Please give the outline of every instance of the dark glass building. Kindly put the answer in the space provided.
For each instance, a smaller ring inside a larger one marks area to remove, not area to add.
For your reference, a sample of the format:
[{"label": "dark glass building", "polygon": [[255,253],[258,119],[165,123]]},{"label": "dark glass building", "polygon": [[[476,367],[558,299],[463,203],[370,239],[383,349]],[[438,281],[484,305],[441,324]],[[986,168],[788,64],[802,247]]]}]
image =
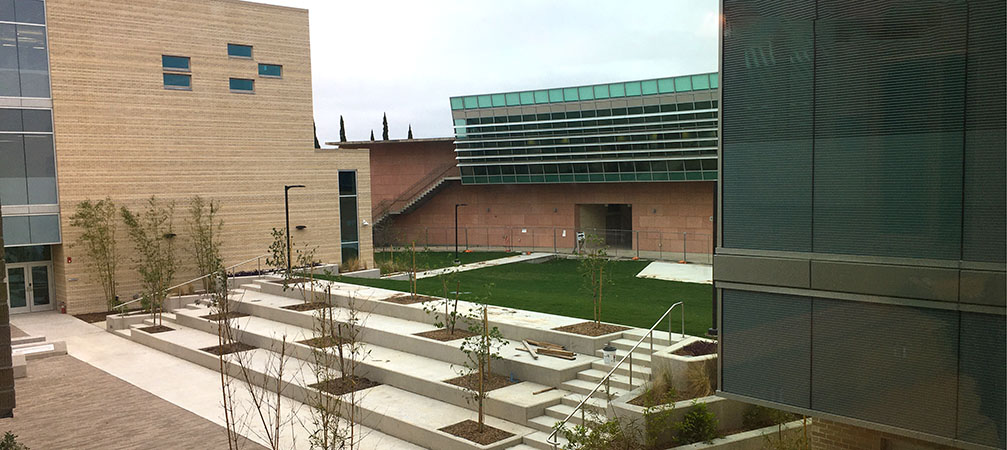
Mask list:
[{"label": "dark glass building", "polygon": [[719,300],[721,340],[721,389],[724,396],[807,414],[828,422],[872,429],[882,441],[906,437],[941,445],[1005,447],[1005,366],[1005,322],[1005,217],[1005,121],[1005,4],[1002,0],[956,1],[723,0],[720,183],[719,218],[714,278]]},{"label": "dark glass building", "polygon": [[450,98],[455,127],[456,153],[463,184],[642,182],[716,180],[718,73],[710,73],[628,82],[457,97]]}]

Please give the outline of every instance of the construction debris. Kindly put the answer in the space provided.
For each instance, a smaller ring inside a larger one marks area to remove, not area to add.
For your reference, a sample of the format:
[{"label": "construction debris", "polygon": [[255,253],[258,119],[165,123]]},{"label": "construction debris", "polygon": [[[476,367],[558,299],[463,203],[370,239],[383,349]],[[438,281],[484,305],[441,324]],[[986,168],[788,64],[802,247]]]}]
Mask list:
[{"label": "construction debris", "polygon": [[546,388],[533,392],[532,395],[537,395],[557,389],[554,387],[549,387],[547,388]]},{"label": "construction debris", "polygon": [[524,350],[531,354],[533,358],[533,359],[537,360],[538,359],[538,355],[534,352],[532,351],[531,346],[530,346],[528,341],[524,340],[523,339],[522,343],[524,347]]}]

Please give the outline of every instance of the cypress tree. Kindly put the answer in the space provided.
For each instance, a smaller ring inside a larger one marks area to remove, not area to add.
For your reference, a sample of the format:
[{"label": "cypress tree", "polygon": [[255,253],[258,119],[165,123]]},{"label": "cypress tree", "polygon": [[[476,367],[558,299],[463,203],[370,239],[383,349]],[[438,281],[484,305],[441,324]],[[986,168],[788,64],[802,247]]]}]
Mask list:
[{"label": "cypress tree", "polygon": [[388,126],[387,115],[383,113],[383,133],[382,131],[383,140],[389,140],[389,131]]},{"label": "cypress tree", "polygon": [[317,127],[313,120],[313,124],[314,144],[314,148],[319,149],[321,148],[317,135]]},{"label": "cypress tree", "polygon": [[344,116],[340,115],[340,140],[341,142],[345,142],[347,141],[345,128],[343,117]]},{"label": "cypress tree", "polygon": [[370,136],[370,140],[373,141],[375,140],[375,138],[373,130],[371,130]]},{"label": "cypress tree", "polygon": [[414,139],[413,134],[411,127],[411,125],[410,123],[408,130],[407,140],[408,139]]}]

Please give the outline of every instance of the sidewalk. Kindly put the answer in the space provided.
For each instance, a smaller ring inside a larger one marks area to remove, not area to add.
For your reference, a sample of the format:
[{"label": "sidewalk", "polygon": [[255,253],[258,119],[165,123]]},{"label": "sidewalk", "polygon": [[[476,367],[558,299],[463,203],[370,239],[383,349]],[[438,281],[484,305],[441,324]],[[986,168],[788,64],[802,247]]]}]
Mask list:
[{"label": "sidewalk", "polygon": [[[415,278],[420,279],[435,277],[446,273],[457,272],[461,272],[508,264],[526,262],[544,262],[555,257],[553,253],[536,252],[529,254],[523,253],[511,256],[444,268],[429,270],[417,273]],[[408,280],[408,273],[398,273],[398,274],[382,277],[382,279],[404,280]]]}]

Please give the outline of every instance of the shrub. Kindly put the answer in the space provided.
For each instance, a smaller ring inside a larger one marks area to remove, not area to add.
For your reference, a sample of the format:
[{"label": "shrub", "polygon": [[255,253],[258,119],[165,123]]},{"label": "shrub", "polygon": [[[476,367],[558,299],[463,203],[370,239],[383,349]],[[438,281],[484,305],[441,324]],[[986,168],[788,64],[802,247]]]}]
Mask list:
[{"label": "shrub", "polygon": [[13,432],[7,431],[1,441],[0,439],[0,450],[29,450],[29,447],[17,441],[17,436],[12,433]]},{"label": "shrub", "polygon": [[708,443],[719,436],[718,429],[718,421],[714,413],[710,412],[705,403],[694,403],[692,409],[676,427],[676,438],[679,444],[689,444],[699,442],[704,442]]},{"label": "shrub", "polygon": [[742,418],[744,427],[750,429],[762,428],[767,426],[776,425],[798,419],[797,415],[774,409],[757,405],[749,405],[744,412]]}]

